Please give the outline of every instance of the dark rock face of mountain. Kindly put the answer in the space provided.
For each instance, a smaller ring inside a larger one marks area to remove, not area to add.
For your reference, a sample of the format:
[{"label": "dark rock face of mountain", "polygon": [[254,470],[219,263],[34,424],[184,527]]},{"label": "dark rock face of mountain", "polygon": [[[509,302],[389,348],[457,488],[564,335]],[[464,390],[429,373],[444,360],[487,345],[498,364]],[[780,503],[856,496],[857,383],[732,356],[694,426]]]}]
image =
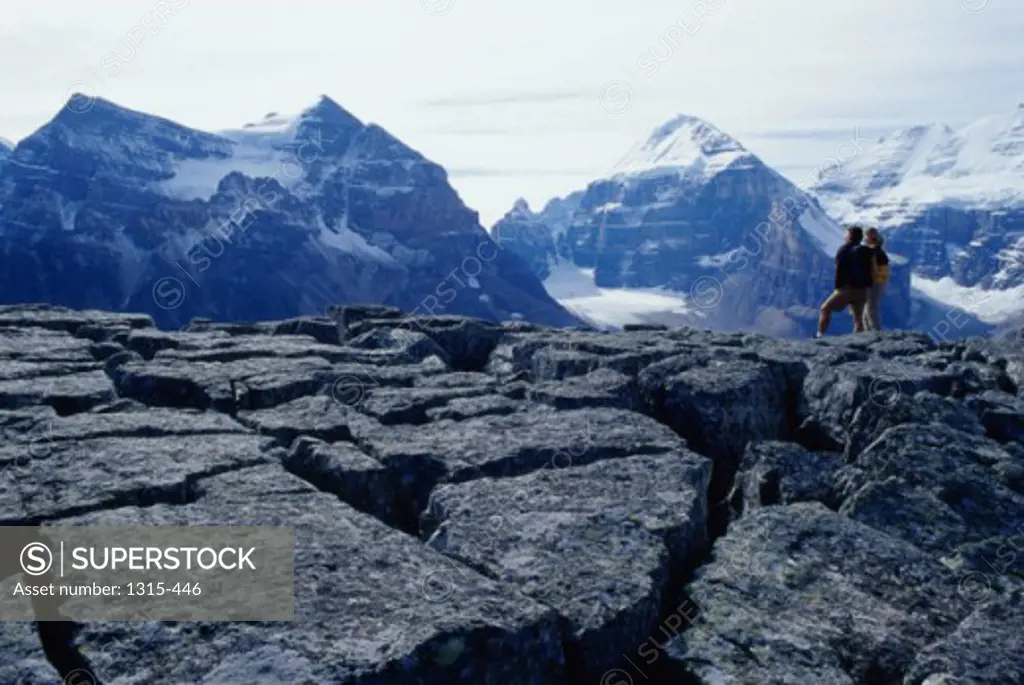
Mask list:
[{"label": "dark rock face of mountain", "polygon": [[5,164],[13,151],[13,146],[6,144],[8,143],[0,138],[0,171],[2,171]]},{"label": "dark rock face of mountain", "polygon": [[921,276],[933,280],[950,277],[957,283],[966,286],[980,286],[986,289],[1003,289],[1024,284],[1024,244],[1020,240],[1024,235],[1024,210],[975,210],[941,206],[928,209],[904,223],[888,230],[886,235],[892,250],[907,257]]},{"label": "dark rock face of mountain", "polygon": [[[868,334],[807,341],[651,327],[609,334],[456,317],[405,317],[385,307],[333,309],[332,316],[246,324],[194,321],[186,331],[159,332],[149,316],[35,306],[0,307],[0,522],[9,525],[97,524],[120,525],[272,524],[296,526],[295,623],[38,623],[0,623],[0,680],[45,685],[92,676],[90,683],[138,682],[437,683],[816,683],[929,685],[941,682],[992,684],[1024,681],[1018,634],[1024,614],[1024,333],[938,344],[915,333]],[[1,575],[9,583],[21,570],[9,559]]]},{"label": "dark rock face of mountain", "polygon": [[513,252],[522,257],[537,276],[543,280],[550,276],[550,267],[560,261],[572,261],[573,252],[567,238],[567,231],[574,221],[585,193],[580,191],[563,198],[556,198],[548,202],[542,211],[534,213],[524,199],[518,200],[514,206],[494,227],[493,234]]},{"label": "dark rock face of mountain", "polygon": [[563,236],[558,234],[549,225],[534,214],[525,200],[520,199],[514,206],[495,226],[494,233],[495,238],[523,259],[531,270],[542,280],[547,278],[551,275],[550,267],[560,259],[568,257],[567,245]]},{"label": "dark rock face of mountain", "polygon": [[[762,327],[773,317],[787,322],[779,332],[804,333],[811,331],[817,308],[833,287],[833,256],[842,240],[842,230],[814,200],[721,131],[698,119],[682,116],[666,124],[627,157],[611,177],[593,182],[582,194],[533,214],[521,203],[492,229],[544,277],[550,264],[560,260],[594,270],[594,283],[605,288],[664,288],[688,295],[703,325],[727,329]],[[890,327],[906,327],[910,316],[910,272],[901,264],[896,264],[883,316]]]},{"label": "dark rock face of mountain", "polygon": [[364,124],[326,97],[295,119],[265,121],[239,131],[211,135],[97,100],[88,109],[73,101],[42,129],[20,143],[0,173],[1,297],[4,302],[39,301],[77,307],[149,312],[163,327],[180,327],[196,316],[233,320],[263,320],[323,312],[325,305],[340,302],[383,303],[408,311],[468,314],[494,320],[521,318],[551,325],[575,324],[575,320],[553,301],[523,262],[488,237],[448,183],[445,171],[376,126]]}]

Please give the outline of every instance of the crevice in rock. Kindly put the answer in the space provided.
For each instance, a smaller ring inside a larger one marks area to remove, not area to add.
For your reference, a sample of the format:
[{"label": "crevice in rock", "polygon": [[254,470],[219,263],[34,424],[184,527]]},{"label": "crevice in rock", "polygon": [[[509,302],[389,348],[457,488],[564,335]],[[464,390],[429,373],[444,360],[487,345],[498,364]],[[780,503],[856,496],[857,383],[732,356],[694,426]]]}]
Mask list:
[{"label": "crevice in rock", "polygon": [[789,440],[812,452],[842,452],[845,448],[829,435],[826,431],[813,421],[805,421],[792,429]]},{"label": "crevice in rock", "polygon": [[[93,506],[72,508],[61,512],[55,516],[39,517],[15,521],[0,521],[0,525],[35,527],[86,514],[128,506],[147,507],[163,504],[176,505],[188,505],[198,501],[200,494],[199,486],[202,480],[259,466],[261,464],[246,464],[213,469],[187,476],[182,483],[162,488],[150,488],[124,494]],[[55,670],[65,685],[105,685],[98,671],[76,645],[76,635],[79,625],[76,621],[36,621],[35,626],[40,645],[47,660]],[[33,596],[31,599],[36,617],[44,613],[40,604],[51,598]]]},{"label": "crevice in rock", "polygon": [[582,648],[571,639],[571,627],[566,619],[560,616],[557,621],[561,638],[562,650],[565,662],[565,681],[567,685],[581,682],[582,676],[587,670]]},{"label": "crevice in rock", "polygon": [[53,408],[59,416],[64,417],[87,412],[91,407],[83,407],[77,398],[69,397],[53,397],[48,399],[47,404]]},{"label": "crevice in rock", "polygon": [[84,685],[104,685],[98,670],[94,668],[89,660],[74,643],[79,624],[72,621],[38,621],[36,625],[37,635],[46,658],[56,671],[64,685],[76,685],[80,682]]},{"label": "crevice in rock", "polygon": [[[379,507],[375,507],[369,500],[348,496],[339,490],[338,482],[328,474],[314,470],[303,458],[288,458],[283,460],[283,466],[286,471],[308,483],[319,491],[332,496],[356,510],[371,516],[388,526],[416,538],[420,537],[419,514],[413,506],[408,506],[406,502],[398,498],[392,502],[388,512],[382,512]],[[401,492],[400,485],[393,476],[389,476],[393,492]]]},{"label": "crevice in rock", "polygon": [[239,417],[232,415],[236,422],[256,434],[272,439],[279,447],[288,448],[298,439],[302,437],[310,437],[329,443],[343,442],[350,444],[355,444],[354,438],[347,424],[316,430],[304,430],[286,427],[269,428],[245,417]]},{"label": "crevice in rock", "polygon": [[781,496],[779,475],[776,470],[772,469],[767,471],[758,483],[758,492],[761,503],[766,506],[777,505],[781,502]]}]

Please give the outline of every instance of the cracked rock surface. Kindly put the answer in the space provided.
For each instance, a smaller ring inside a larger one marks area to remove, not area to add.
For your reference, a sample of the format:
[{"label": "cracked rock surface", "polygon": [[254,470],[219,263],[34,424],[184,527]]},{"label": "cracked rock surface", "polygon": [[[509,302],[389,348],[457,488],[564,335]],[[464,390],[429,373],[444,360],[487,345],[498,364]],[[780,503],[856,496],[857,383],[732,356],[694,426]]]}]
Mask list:
[{"label": "cracked rock surface", "polygon": [[[74,685],[75,669],[89,668],[90,685],[402,683],[660,685],[982,685],[1024,682],[1021,635],[1024,582],[1024,335],[945,343],[914,333],[865,334],[810,341],[652,327],[609,333],[490,323],[454,316],[406,318],[387,308],[341,307],[323,316],[254,324],[195,321],[185,331],[159,331],[146,316],[29,305],[0,307],[0,521],[5,525],[287,525],[295,527],[295,623],[0,623],[0,683]],[[21,575],[17,560],[3,559],[1,578]]]}]

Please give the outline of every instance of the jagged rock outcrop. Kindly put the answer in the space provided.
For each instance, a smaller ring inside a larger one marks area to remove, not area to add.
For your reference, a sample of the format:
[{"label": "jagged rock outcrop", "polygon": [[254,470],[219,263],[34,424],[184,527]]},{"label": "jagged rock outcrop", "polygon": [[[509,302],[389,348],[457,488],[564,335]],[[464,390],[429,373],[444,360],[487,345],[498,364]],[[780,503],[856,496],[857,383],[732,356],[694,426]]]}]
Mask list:
[{"label": "jagged rock outcrop", "polygon": [[[0,307],[0,523],[7,525],[275,524],[296,526],[295,623],[0,623],[0,680],[31,685],[57,685],[83,667],[102,685],[242,682],[319,683],[620,683],[916,685],[1013,683],[1024,679],[1019,637],[1024,571],[1024,443],[1021,438],[1023,335],[938,344],[926,336],[893,332],[802,341],[642,326],[614,334],[452,317],[407,317],[383,308],[339,308],[330,317],[243,324],[195,321],[184,331],[159,331],[148,317],[42,306]],[[0,561],[0,584],[21,575],[16,559]]]}]

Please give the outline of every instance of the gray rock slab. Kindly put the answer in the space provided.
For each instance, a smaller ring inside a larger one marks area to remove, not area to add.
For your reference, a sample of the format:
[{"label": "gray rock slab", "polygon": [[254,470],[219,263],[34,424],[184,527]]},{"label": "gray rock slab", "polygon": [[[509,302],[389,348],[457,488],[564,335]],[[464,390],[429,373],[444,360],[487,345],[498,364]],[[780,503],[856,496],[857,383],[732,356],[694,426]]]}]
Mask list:
[{"label": "gray rock slab", "polygon": [[1001,685],[1024,682],[1024,656],[1021,652],[1021,627],[1024,623],[1024,599],[1019,591],[1010,596],[1003,597],[984,603],[962,622],[952,634],[922,650],[903,680],[903,685]]},{"label": "gray rock slab", "polygon": [[662,602],[705,548],[707,531],[707,491],[711,467],[709,460],[688,451],[673,454],[631,457],[565,469],[545,470],[517,478],[479,480],[438,487],[432,495],[423,530],[433,532],[428,544],[494,579],[518,588],[522,593],[556,609],[565,623],[568,662],[576,678],[595,679],[622,661],[621,646],[637,644],[652,632],[660,619]]},{"label": "gray rock slab", "polygon": [[64,331],[35,328],[0,328],[0,360],[34,363],[56,364],[60,362],[69,363],[86,363],[96,361],[90,351],[90,344],[88,340],[76,338]]},{"label": "gray rock slab", "polygon": [[880,388],[877,397],[861,404],[854,413],[848,429],[844,447],[844,457],[851,461],[888,429],[898,425],[915,424],[941,424],[969,433],[983,435],[985,430],[976,413],[962,402],[926,391],[912,395],[899,392],[899,385],[892,385],[889,392]]},{"label": "gray rock slab", "polygon": [[369,390],[357,407],[358,411],[372,417],[386,425],[401,424],[421,424],[428,422],[428,411],[442,406],[453,400],[463,398],[474,398],[492,392],[487,386],[470,386],[449,388],[376,388]]},{"label": "gray rock slab", "polygon": [[0,621],[0,681],[11,684],[24,685],[67,685],[46,658],[33,624],[29,622]]},{"label": "gray rock slab", "polygon": [[475,397],[453,399],[443,406],[426,410],[427,418],[433,421],[453,420],[458,421],[492,415],[506,415],[526,409],[529,405],[527,403],[500,395],[484,395]]},{"label": "gray rock slab", "polygon": [[39,304],[0,305],[0,327],[30,327],[74,333],[83,326],[115,328],[125,327],[130,328],[151,328],[155,325],[149,315],[108,312],[96,310],[74,310],[58,306]]},{"label": "gray rock slab", "polygon": [[865,362],[855,362],[834,366],[817,366],[811,369],[804,382],[798,408],[798,416],[805,441],[819,444],[826,449],[841,450],[846,443],[850,425],[857,410],[869,401],[885,407],[894,404],[895,398],[905,395],[912,396],[920,392],[929,391],[938,395],[949,395],[955,378],[951,373],[913,366],[893,360],[876,359]]},{"label": "gray rock slab", "polygon": [[807,683],[850,684],[898,682],[919,651],[952,632],[973,607],[958,594],[957,578],[938,561],[914,547],[837,514],[816,503],[762,508],[742,518],[714,545],[712,561],[700,569],[686,591],[701,610],[692,627],[669,643],[666,656],[705,685],[721,683]]},{"label": "gray rock slab", "polygon": [[265,441],[257,436],[234,433],[214,433],[143,438],[137,437],[86,438],[35,443],[29,459],[22,445],[0,445],[0,523],[22,525],[30,521],[58,518],[96,509],[129,504],[146,504],[163,501],[182,502],[189,500],[194,483],[199,478],[246,466],[273,461]]},{"label": "gray rock slab", "polygon": [[781,370],[763,363],[739,359],[727,360],[715,358],[668,377],[664,381],[653,413],[687,440],[691,448],[714,459],[715,465],[711,495],[714,500],[724,499],[747,444],[754,441],[773,440],[785,438],[789,431],[790,400],[786,391],[786,382]]},{"label": "gray rock slab", "polygon": [[422,510],[434,485],[443,481],[458,482],[483,477],[508,477],[524,474],[547,466],[564,467],[635,455],[669,452],[684,444],[671,430],[644,415],[615,409],[588,409],[558,412],[543,407],[506,415],[490,415],[457,422],[441,421],[418,426],[384,426],[372,420],[349,422],[354,438],[367,453],[400,475],[401,498]]},{"label": "gray rock slab", "polygon": [[312,438],[304,437],[295,441],[283,462],[288,471],[299,476],[321,490],[335,495],[354,508],[372,515],[393,527],[415,532],[418,512],[411,512],[399,501],[396,475],[379,462],[361,451],[353,444],[340,442],[331,444]]},{"label": "gray rock slab", "polygon": [[[247,470],[204,481],[199,500],[191,505],[117,509],[71,519],[66,522],[112,525],[260,525],[295,526],[295,623],[88,623],[78,633],[77,646],[90,655],[98,672],[111,682],[145,682],[153,685],[276,682],[292,685],[416,683],[464,683],[561,684],[565,678],[560,635],[554,612],[508,588],[455,563],[411,537],[397,531],[290,476],[278,466]],[[438,581],[451,571],[459,573],[457,584]]]},{"label": "gray rock slab", "polygon": [[7,409],[15,409],[32,405],[44,404],[52,407],[59,413],[64,415],[87,411],[97,405],[109,402],[116,398],[115,388],[109,377],[101,370],[90,371],[58,376],[47,375],[13,380],[0,380],[0,407]]},{"label": "gray rock slab", "polygon": [[605,368],[559,381],[548,381],[535,384],[526,394],[529,400],[563,410],[599,407],[606,407],[633,410],[637,410],[641,407],[636,380],[614,370]]},{"label": "gray rock slab", "polygon": [[730,500],[737,512],[745,512],[766,506],[816,501],[832,508],[838,507],[834,493],[836,476],[844,465],[842,454],[810,451],[794,443],[775,441],[750,443],[746,449],[738,471]]},{"label": "gray rock slab", "polygon": [[274,438],[284,445],[288,445],[299,436],[306,436],[330,442],[352,440],[353,436],[349,425],[358,412],[327,395],[313,395],[304,397],[270,408],[253,411],[240,411],[237,416],[239,422],[254,431]]},{"label": "gray rock slab", "polygon": [[[860,455],[854,463],[864,474],[859,478],[852,478],[841,487],[845,499],[870,481],[885,481],[893,476],[905,482],[908,487],[921,487],[964,521],[970,537],[963,542],[1010,534],[1024,524],[1024,496],[1013,489],[1019,458],[1001,448],[1000,444],[985,437],[961,432],[943,425],[904,425],[889,429]],[[895,524],[900,518],[889,519]]]},{"label": "gray rock slab", "polygon": [[118,367],[113,375],[120,396],[131,398],[152,406],[189,407],[209,409],[229,410],[237,404],[254,408],[284,403],[299,396],[313,394],[325,386],[331,366],[327,361],[317,358],[252,358],[225,363],[172,361],[131,362]]},{"label": "gray rock slab", "polygon": [[966,406],[976,413],[988,436],[1000,442],[1015,442],[1024,446],[1024,400],[1003,392],[989,391],[978,395],[966,398],[965,402]]},{"label": "gray rock slab", "polygon": [[872,481],[857,491],[843,503],[839,510],[840,514],[907,542],[938,556],[947,553],[973,537],[964,518],[928,489],[912,485],[900,478],[893,477],[880,481]]}]

